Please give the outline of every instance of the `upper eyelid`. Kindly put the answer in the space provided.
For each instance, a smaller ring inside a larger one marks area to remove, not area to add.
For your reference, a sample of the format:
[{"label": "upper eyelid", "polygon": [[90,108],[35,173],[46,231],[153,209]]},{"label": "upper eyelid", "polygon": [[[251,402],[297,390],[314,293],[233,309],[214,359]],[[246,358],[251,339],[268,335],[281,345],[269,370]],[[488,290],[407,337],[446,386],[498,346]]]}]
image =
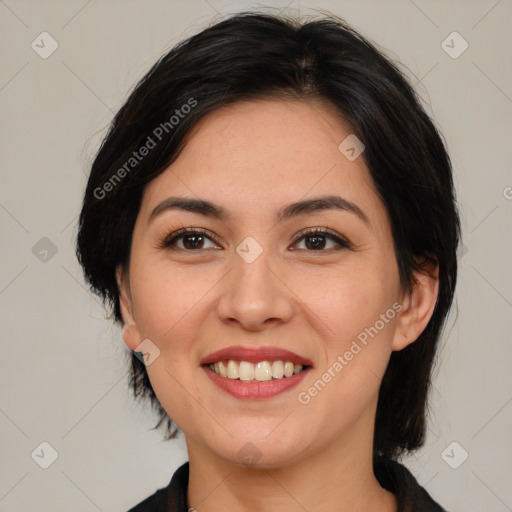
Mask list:
[{"label": "upper eyelid", "polygon": [[312,234],[319,233],[323,235],[329,236],[330,235],[331,237],[345,239],[344,236],[329,228],[325,227],[314,227],[312,228],[306,228],[302,230],[295,236],[293,240],[296,241],[307,235]]},{"label": "upper eyelid", "polygon": [[212,240],[216,244],[220,245],[220,243],[215,235],[208,230],[203,228],[183,227],[178,229],[177,229],[162,238],[159,246],[164,248],[172,242],[174,243],[176,241],[191,233],[201,234]]},{"label": "upper eyelid", "polygon": [[202,234],[213,240],[214,242],[219,243],[216,236],[208,230],[203,228],[180,228],[169,235],[166,239],[178,239],[188,234],[192,233]]}]

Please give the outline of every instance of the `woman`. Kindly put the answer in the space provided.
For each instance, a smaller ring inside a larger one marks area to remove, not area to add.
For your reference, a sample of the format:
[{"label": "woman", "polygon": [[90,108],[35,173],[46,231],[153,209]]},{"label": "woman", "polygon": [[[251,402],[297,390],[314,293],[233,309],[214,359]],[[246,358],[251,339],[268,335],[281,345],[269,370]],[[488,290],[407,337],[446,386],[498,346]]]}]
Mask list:
[{"label": "woman", "polygon": [[457,271],[456,252],[460,230],[449,159],[440,136],[404,77],[374,46],[334,16],[307,22],[245,12],[218,23],[178,45],[154,65],[118,112],[93,164],[81,213],[77,252],[90,286],[111,304],[116,319],[123,327],[123,340],[133,352],[131,382],[135,396],[152,400],[171,439],[179,429],[184,433],[190,461],[177,470],[168,486],[146,499],[131,511],[303,510],[312,511],[443,511],[397,458],[422,446],[425,435],[427,398],[435,350],[453,297]]}]

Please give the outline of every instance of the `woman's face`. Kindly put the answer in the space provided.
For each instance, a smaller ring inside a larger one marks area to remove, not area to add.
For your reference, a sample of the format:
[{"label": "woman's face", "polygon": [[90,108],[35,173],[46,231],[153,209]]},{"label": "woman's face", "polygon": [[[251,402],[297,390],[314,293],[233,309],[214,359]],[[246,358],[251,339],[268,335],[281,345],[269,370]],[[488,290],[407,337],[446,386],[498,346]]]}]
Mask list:
[{"label": "woman's face", "polygon": [[[390,225],[385,207],[375,192],[369,172],[350,138],[339,148],[351,131],[325,104],[308,102],[268,100],[237,103],[210,113],[195,128],[179,158],[146,187],[133,235],[130,265],[123,282],[122,308],[125,325],[123,339],[133,351],[144,339],[146,350],[153,353],[146,368],[159,402],[185,434],[190,448],[236,463],[255,461],[268,468],[282,465],[337,447],[342,450],[371,443],[378,391],[391,351],[401,349],[406,342],[400,326],[402,296]],[[200,209],[172,206],[170,198],[210,202],[211,206]],[[291,366],[284,363],[303,364],[303,371],[289,377],[280,375]],[[193,229],[201,232],[174,236],[175,231]],[[321,231],[328,228],[329,234],[301,234],[304,230]],[[216,373],[208,364],[223,361]],[[331,201],[308,202],[329,196]]]}]

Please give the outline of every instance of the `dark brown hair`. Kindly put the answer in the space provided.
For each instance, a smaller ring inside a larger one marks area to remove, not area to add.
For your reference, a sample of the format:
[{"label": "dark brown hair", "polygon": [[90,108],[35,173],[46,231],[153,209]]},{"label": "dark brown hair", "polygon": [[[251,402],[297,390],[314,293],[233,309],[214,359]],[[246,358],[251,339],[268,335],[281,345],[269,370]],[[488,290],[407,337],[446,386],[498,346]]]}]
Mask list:
[{"label": "dark brown hair", "polygon": [[[404,289],[411,289],[414,271],[424,271],[433,261],[439,264],[439,294],[432,318],[416,342],[392,354],[380,388],[375,427],[374,453],[392,458],[420,447],[425,438],[427,398],[437,344],[453,298],[457,273],[456,252],[460,236],[460,224],[456,207],[451,165],[441,137],[402,72],[373,45],[341,20],[332,16],[303,22],[284,17],[250,12],[237,14],[208,28],[179,44],[160,59],[142,79],[116,115],[93,163],[80,215],[77,254],[91,288],[109,303],[117,320],[122,322],[115,271],[119,265],[128,266],[132,234],[145,186],[177,158],[192,127],[209,112],[235,101],[269,97],[286,97],[304,100],[321,99],[327,101],[351,127],[353,132],[365,145],[364,158],[378,192],[389,213],[401,282]],[[166,438],[175,437],[176,428],[159,402],[151,386],[144,364],[132,354],[131,385],[135,396],[149,399],[161,418],[155,428],[166,422]],[[151,140],[156,144],[140,159],[133,156]]]}]

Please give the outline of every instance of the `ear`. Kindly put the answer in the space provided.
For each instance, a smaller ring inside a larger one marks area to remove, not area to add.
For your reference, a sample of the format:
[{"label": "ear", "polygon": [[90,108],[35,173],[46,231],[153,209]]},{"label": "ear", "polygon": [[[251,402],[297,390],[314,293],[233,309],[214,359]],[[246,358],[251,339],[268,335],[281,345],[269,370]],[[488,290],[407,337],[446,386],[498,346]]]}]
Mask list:
[{"label": "ear", "polygon": [[411,292],[406,292],[401,301],[402,309],[398,318],[392,346],[392,351],[397,351],[401,350],[417,340],[426,327],[434,311],[437,299],[439,286],[438,269],[438,263],[430,265],[421,272],[414,272],[414,282]]},{"label": "ear", "polygon": [[141,342],[141,336],[133,315],[133,305],[130,286],[128,273],[120,265],[116,269],[116,278],[118,286],[120,306],[123,324],[122,337],[124,342],[131,350],[135,350]]}]

